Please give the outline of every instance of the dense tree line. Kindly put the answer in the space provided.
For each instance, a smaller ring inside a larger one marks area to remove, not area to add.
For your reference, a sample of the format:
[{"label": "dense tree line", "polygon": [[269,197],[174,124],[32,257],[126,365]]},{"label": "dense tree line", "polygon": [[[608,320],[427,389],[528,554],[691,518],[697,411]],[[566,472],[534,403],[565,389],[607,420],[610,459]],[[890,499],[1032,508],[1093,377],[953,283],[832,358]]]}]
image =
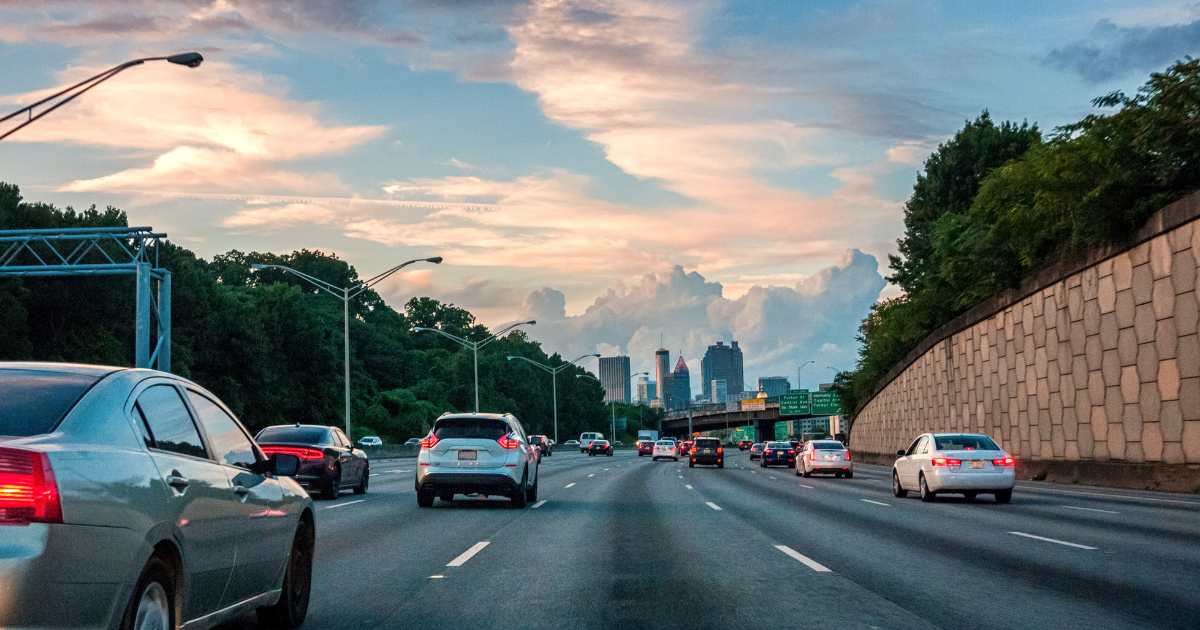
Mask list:
[{"label": "dense tree line", "polygon": [[997,125],[985,111],[929,156],[905,206],[905,233],[899,241],[899,256],[891,257],[891,281],[904,290],[903,296],[879,302],[860,325],[860,356],[855,371],[840,374],[836,383],[850,408],[866,400],[885,373],[932,331],[981,300],[1020,283],[1021,279],[1052,262],[1076,260],[1082,251],[1099,244],[1127,242],[1155,210],[1200,188],[1200,60],[1186,59],[1151,77],[1133,97],[1117,91],[1093,100],[1093,105],[1106,111],[1087,116],[1044,137],[1035,124],[1005,122]]},{"label": "dense tree line", "polygon": [[[254,430],[276,422],[342,423],[342,303],[279,271],[250,272],[251,261],[286,265],[341,287],[359,280],[354,267],[332,255],[307,249],[286,254],[231,251],[206,261],[183,248],[166,241],[149,255],[173,273],[173,371],[216,392]],[[473,407],[472,354],[438,335],[411,333],[412,326],[437,327],[464,338],[480,339],[491,333],[469,311],[424,296],[411,299],[400,313],[388,306],[377,293],[367,289],[351,301],[351,373],[354,437],[376,433],[390,442],[424,434],[437,416],[446,411],[470,411]],[[0,279],[0,360],[43,360],[128,365],[133,361],[134,283],[130,275],[80,278]],[[518,355],[555,366],[563,358],[546,352],[519,330],[481,350],[479,364],[481,409],[514,412],[531,432],[553,434],[550,375],[521,362],[507,362],[506,355]],[[116,208],[78,210],[24,201],[16,185],[0,183],[0,229],[127,226],[127,214]],[[588,429],[608,433],[611,410],[602,403],[602,389],[595,380],[575,378],[584,370],[575,366],[558,375],[559,435],[563,441]],[[638,416],[657,427],[655,410],[620,407],[617,415],[631,417],[630,432],[636,432]]]}]

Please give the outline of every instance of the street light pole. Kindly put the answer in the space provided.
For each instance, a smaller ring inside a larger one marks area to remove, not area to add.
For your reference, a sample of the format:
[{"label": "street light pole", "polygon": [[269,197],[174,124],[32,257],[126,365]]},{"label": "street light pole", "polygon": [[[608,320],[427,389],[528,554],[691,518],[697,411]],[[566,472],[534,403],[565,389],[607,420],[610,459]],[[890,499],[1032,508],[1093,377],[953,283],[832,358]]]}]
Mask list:
[{"label": "street light pole", "polygon": [[800,364],[800,365],[797,369],[797,389],[802,389],[801,379],[801,375],[803,368],[810,364],[814,364],[815,360],[808,360]]},{"label": "street light pole", "polygon": [[437,328],[419,327],[413,327],[412,332],[433,332],[451,340],[472,351],[473,355],[474,390],[474,403],[475,413],[479,413],[478,355],[478,351],[492,342],[523,325],[535,325],[537,320],[529,320],[511,324],[485,339],[480,341],[470,341]]},{"label": "street light pole", "polygon": [[344,414],[347,437],[352,440],[350,385],[350,365],[349,312],[348,307],[350,300],[406,266],[419,262],[439,264],[443,261],[441,256],[409,260],[369,279],[347,287],[337,287],[330,283],[287,266],[282,265],[253,263],[248,266],[253,271],[260,271],[266,269],[276,269],[300,278],[319,289],[343,301]]},{"label": "street light pole", "polygon": [[[202,54],[195,52],[189,52],[167,56],[149,57],[136,59],[123,63],[59,91],[32,104],[21,108],[0,118],[0,124],[25,113],[28,117],[24,122],[9,130],[0,134],[0,140],[4,139],[85,93],[98,85],[129,68],[151,61],[166,61],[191,68],[199,67],[203,60]],[[54,104],[44,111],[34,115],[33,109],[64,96],[62,100]]]},{"label": "street light pole", "polygon": [[509,361],[518,360],[526,362],[551,374],[552,378],[552,396],[554,432],[554,439],[557,444],[558,440],[557,401],[557,390],[556,386],[557,378],[557,374],[585,359],[590,357],[599,358],[601,354],[595,353],[587,353],[569,362],[553,367],[532,360],[522,356],[510,355],[505,358]]}]

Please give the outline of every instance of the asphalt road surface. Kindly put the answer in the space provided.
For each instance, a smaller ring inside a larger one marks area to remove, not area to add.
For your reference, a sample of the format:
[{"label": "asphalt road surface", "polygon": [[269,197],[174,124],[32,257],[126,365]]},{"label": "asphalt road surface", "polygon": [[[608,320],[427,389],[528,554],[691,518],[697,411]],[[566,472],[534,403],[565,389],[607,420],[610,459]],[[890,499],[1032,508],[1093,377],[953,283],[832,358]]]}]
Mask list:
[{"label": "asphalt road surface", "polygon": [[[369,494],[316,502],[318,539],[312,599],[306,628],[690,628],[801,627],[852,628],[1127,628],[1200,626],[1200,497],[1020,482],[1010,505],[945,497],[932,504],[892,497],[887,468],[859,465],[853,480],[796,477],[788,468],[762,469],[733,448],[726,469],[697,468],[620,451],[613,457],[588,457],[562,448],[543,462],[539,502],[524,510],[510,509],[504,499],[462,499],[419,510],[413,490],[413,459],[379,461],[374,464]],[[224,629],[256,627],[252,616]]]}]

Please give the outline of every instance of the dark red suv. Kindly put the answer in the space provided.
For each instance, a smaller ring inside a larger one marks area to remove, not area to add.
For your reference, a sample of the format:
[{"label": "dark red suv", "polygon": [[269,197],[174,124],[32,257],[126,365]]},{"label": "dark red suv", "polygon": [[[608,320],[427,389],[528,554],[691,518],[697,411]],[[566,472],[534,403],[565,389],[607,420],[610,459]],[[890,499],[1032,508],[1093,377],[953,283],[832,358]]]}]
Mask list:
[{"label": "dark red suv", "polygon": [[654,440],[639,440],[637,443],[637,448],[638,456],[648,455],[652,455],[653,452]]}]

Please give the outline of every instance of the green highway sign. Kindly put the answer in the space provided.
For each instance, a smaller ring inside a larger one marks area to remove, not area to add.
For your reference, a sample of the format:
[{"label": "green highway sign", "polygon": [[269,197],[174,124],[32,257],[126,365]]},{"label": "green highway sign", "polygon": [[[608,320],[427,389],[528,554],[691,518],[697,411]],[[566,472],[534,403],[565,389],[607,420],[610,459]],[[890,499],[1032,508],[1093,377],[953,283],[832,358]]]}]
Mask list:
[{"label": "green highway sign", "polygon": [[626,431],[627,427],[627,417],[616,417],[615,420],[615,429],[618,433]]},{"label": "green highway sign", "polygon": [[779,412],[781,416],[804,415],[811,415],[811,410],[810,391],[802,389],[800,390],[793,390],[780,396],[780,403]]},{"label": "green highway sign", "polygon": [[832,415],[839,415],[843,412],[839,395],[834,391],[818,391],[812,393],[810,411],[811,415],[821,416]]},{"label": "green highway sign", "polygon": [[789,437],[790,424],[789,422],[781,421],[774,423],[774,436],[775,440],[785,440]]}]

